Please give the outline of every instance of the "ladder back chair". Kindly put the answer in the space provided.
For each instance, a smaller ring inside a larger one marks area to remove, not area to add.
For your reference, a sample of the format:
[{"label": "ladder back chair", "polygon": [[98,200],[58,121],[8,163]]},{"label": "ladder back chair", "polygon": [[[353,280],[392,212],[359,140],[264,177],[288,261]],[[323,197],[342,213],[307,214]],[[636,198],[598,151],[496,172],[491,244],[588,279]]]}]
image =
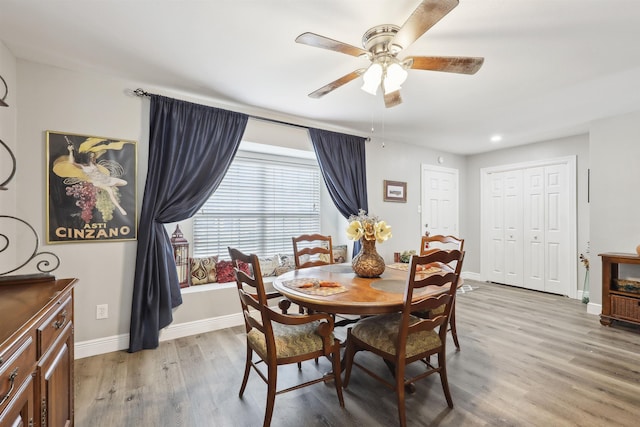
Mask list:
[{"label": "ladder back chair", "polygon": [[326,236],[319,234],[305,234],[292,238],[294,257],[296,269],[333,264],[333,255],[332,240],[331,236]]},{"label": "ladder back chair", "polygon": [[[340,350],[340,342],[333,335],[334,322],[330,315],[321,313],[309,315],[285,315],[274,310],[267,304],[270,298],[282,296],[278,292],[266,293],[263,282],[258,258],[255,254],[247,255],[232,247],[228,248],[234,266],[238,291],[246,329],[246,359],[244,375],[239,393],[242,398],[252,368],[267,385],[267,399],[263,427],[269,427],[271,422],[276,395],[321,382],[334,381],[340,406],[344,407],[341,379]],[[316,359],[325,355],[332,363],[332,372],[283,390],[277,390],[277,380],[278,366]],[[262,363],[266,368],[259,368]],[[254,352],[257,358],[254,362]]]},{"label": "ladder back chair", "polygon": [[[410,267],[404,292],[404,306],[402,312],[363,318],[352,328],[348,330],[345,355],[346,372],[343,387],[347,388],[354,365],[395,391],[398,403],[398,414],[400,426],[406,426],[405,396],[405,388],[414,382],[435,373],[439,374],[443,391],[449,407],[454,407],[448,384],[446,365],[446,340],[448,317],[454,300],[458,275],[451,264],[462,259],[463,254],[458,250],[451,251],[435,251],[425,256],[414,255],[411,260]],[[384,378],[355,360],[356,353],[363,350],[371,352],[383,358],[388,366],[393,367],[394,383]],[[426,370],[410,378],[405,378],[406,366],[419,361],[425,365]],[[421,318],[410,314],[417,311],[431,310],[440,306],[445,306],[444,312],[431,318]],[[427,287],[440,290],[412,303],[414,293],[423,291]],[[420,272],[436,266],[440,271],[428,275]],[[431,355],[437,355],[437,365],[431,362]]]},{"label": "ladder back chair", "polygon": [[[434,250],[445,250],[456,249],[462,252],[464,249],[464,239],[449,235],[448,236],[440,235],[434,235],[430,236],[422,236],[421,242],[420,255],[425,255]],[[449,328],[457,351],[460,351],[460,346],[457,334],[455,310],[455,299],[449,320]],[[460,275],[462,267],[462,259],[455,266],[457,275]],[[442,311],[444,307],[436,308],[433,314],[436,314]]]}]

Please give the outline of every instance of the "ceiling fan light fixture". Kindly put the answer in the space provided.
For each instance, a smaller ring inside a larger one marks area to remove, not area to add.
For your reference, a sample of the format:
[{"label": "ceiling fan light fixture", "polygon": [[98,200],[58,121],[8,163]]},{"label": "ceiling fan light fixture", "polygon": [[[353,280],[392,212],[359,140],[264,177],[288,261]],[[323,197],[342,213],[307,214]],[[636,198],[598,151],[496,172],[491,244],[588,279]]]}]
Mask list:
[{"label": "ceiling fan light fixture", "polygon": [[407,79],[408,73],[398,62],[394,62],[386,67],[383,84],[385,94],[387,94],[399,90],[406,79]]},{"label": "ceiling fan light fixture", "polygon": [[368,68],[363,75],[363,84],[361,88],[364,91],[373,95],[376,95],[379,86],[382,78],[383,73],[383,69],[380,63],[374,62]]}]

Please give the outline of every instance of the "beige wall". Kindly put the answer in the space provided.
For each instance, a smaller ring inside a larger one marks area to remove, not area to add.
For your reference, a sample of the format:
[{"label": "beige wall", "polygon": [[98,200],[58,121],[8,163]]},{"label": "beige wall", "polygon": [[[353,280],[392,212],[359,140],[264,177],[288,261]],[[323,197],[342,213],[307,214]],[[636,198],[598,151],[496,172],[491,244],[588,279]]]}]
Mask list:
[{"label": "beige wall", "polygon": [[[0,138],[8,147],[14,155],[16,154],[17,140],[17,107],[16,102],[17,98],[16,65],[15,58],[0,41],[0,73],[7,85],[7,94],[5,100],[9,107],[0,107]],[[0,273],[12,270],[16,265],[18,258],[15,233],[15,221],[0,218],[0,233],[5,234],[14,245],[6,250],[0,252]],[[4,191],[0,190],[0,215],[11,216],[16,216],[16,178],[14,177],[6,186],[9,190]],[[12,173],[13,165],[10,154],[5,147],[0,145],[0,184],[8,180]],[[0,80],[0,97],[5,96],[5,88]],[[0,248],[5,244],[0,240]]]},{"label": "beige wall", "polygon": [[584,279],[584,271],[578,259],[579,253],[586,251],[589,238],[589,205],[587,201],[587,171],[589,167],[589,142],[588,135],[579,135],[570,137],[536,143],[508,149],[503,149],[476,155],[468,156],[466,164],[467,177],[466,186],[467,205],[474,207],[465,217],[466,222],[465,261],[465,270],[480,272],[480,259],[481,217],[480,213],[481,193],[480,188],[481,169],[503,165],[570,156],[576,156],[577,161],[576,170],[577,198],[576,203],[578,216],[577,221],[577,253],[574,259],[577,276],[576,289],[581,289]]},{"label": "beige wall", "polygon": [[[418,248],[417,237],[423,232],[418,209],[420,202],[420,167],[423,163],[436,165],[438,155],[445,158],[444,166],[458,169],[460,173],[460,233],[466,240],[465,271],[479,273],[479,170],[484,167],[574,154],[578,159],[578,250],[583,251],[591,234],[592,259],[591,288],[592,301],[599,302],[599,269],[596,254],[603,251],[632,251],[640,241],[635,212],[639,205],[634,191],[640,172],[635,166],[640,155],[639,134],[640,113],[595,122],[590,136],[582,135],[474,156],[464,157],[386,140],[383,148],[378,137],[367,143],[367,173],[370,211],[388,221],[393,229],[393,238],[379,246],[380,253],[390,262],[394,251]],[[0,72],[10,84],[9,108],[0,110],[0,137],[8,139],[18,158],[18,171],[10,193],[0,194],[1,214],[14,213],[31,223],[42,237],[45,229],[45,130],[51,130],[138,140],[138,204],[142,201],[148,154],[148,101],[128,94],[127,90],[142,86],[153,92],[142,83],[88,73],[78,73],[21,60],[16,61],[0,43]],[[56,252],[63,265],[54,273],[59,277],[76,277],[80,279],[76,292],[76,343],[119,339],[117,346],[122,348],[128,334],[136,242],[83,243],[48,245],[41,241],[41,250]],[[176,310],[176,323],[188,323],[237,314],[237,298],[232,290],[185,295],[184,304]],[[258,125],[247,134],[265,138],[262,143],[280,143],[287,146],[299,144],[289,127],[265,129]],[[384,179],[408,182],[407,203],[387,203],[382,201],[382,183]],[[95,320],[95,305],[109,303],[110,319]],[[586,204],[586,170],[591,166],[591,204]],[[158,93],[195,102],[206,102],[167,90]],[[335,235],[342,233],[339,216],[327,221],[336,225]],[[585,276],[579,271],[579,283]],[[344,129],[331,130],[350,132]]]},{"label": "beige wall", "polygon": [[[17,118],[18,156],[22,159],[16,179],[18,199],[16,204],[18,213],[36,228],[40,236],[45,236],[45,131],[50,130],[134,140],[138,141],[138,206],[142,202],[148,157],[148,100],[129,95],[127,91],[145,84],[88,73],[76,73],[19,59],[17,63],[19,114]],[[56,253],[61,258],[61,267],[54,273],[58,277],[76,277],[80,279],[76,292],[76,343],[108,339],[116,341],[120,347],[127,342],[136,251],[136,242],[78,243],[47,245],[41,241],[41,249]],[[385,149],[375,140],[367,144],[367,170],[370,210],[392,224],[394,237],[380,247],[381,253],[390,261],[394,251],[417,247],[416,234],[420,233],[420,223],[417,208],[419,201],[420,163],[433,163],[442,153],[405,144],[396,144],[387,140]],[[234,289],[185,294],[183,305],[176,309],[174,323],[206,322],[210,319],[240,313]],[[259,143],[276,143],[298,149],[311,148],[308,139],[299,146],[304,130],[252,121],[247,132],[247,138]],[[382,202],[382,183],[384,179],[410,182],[408,189],[408,202],[404,204]],[[346,223],[337,213],[326,210],[329,214],[323,224],[339,243],[345,242],[344,230]],[[96,304],[108,304],[110,317],[104,320],[95,320]],[[444,153],[451,167],[458,167],[464,163],[462,158]],[[205,103],[200,99],[175,94],[176,98]],[[170,91],[156,90],[164,95],[172,96]]]},{"label": "beige wall", "polygon": [[635,253],[635,248],[640,242],[640,221],[638,213],[640,209],[640,197],[637,189],[640,182],[640,169],[638,165],[640,157],[640,112],[633,113],[595,122],[591,128],[590,137],[591,167],[591,219],[590,223],[591,245],[590,297],[594,303],[601,304],[601,260],[597,255],[604,252],[618,252]]}]

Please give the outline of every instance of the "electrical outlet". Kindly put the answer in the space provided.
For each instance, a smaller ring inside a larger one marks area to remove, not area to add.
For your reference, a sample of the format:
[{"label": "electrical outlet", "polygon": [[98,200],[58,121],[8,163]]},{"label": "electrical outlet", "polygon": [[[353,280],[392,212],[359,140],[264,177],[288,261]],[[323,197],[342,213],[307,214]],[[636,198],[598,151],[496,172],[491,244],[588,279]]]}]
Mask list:
[{"label": "electrical outlet", "polygon": [[96,306],[96,319],[107,319],[108,317],[108,304],[101,304]]}]

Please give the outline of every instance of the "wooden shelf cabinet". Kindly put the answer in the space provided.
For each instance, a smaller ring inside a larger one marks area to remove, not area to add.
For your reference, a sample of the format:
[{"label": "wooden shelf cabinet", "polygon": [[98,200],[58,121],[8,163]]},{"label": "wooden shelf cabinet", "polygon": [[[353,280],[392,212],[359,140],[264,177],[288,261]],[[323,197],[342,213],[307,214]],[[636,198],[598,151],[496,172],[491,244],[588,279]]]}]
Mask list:
[{"label": "wooden shelf cabinet", "polygon": [[74,386],[73,365],[73,288],[77,279],[65,279],[57,280],[52,276],[44,275],[17,279],[5,278],[0,279],[0,310],[2,317],[0,324],[0,427],[10,426],[49,427],[72,427],[74,423],[73,404]]},{"label": "wooden shelf cabinet", "polygon": [[603,325],[610,326],[613,320],[618,320],[640,325],[640,282],[637,291],[620,289],[619,282],[619,265],[623,264],[640,265],[640,257],[635,254],[621,253],[603,253],[599,255],[602,259],[602,310],[600,321]]}]

